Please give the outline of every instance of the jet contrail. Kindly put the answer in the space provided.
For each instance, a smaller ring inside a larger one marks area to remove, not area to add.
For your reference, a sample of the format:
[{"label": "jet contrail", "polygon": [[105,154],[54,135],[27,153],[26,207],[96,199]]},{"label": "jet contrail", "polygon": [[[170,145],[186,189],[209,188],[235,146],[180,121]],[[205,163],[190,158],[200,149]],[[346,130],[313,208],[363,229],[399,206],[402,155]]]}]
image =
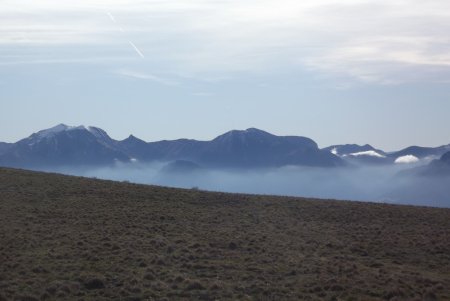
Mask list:
[{"label": "jet contrail", "polygon": [[[133,42],[129,41],[129,43],[140,57],[143,58],[145,58],[144,54],[139,50]],[[115,18],[110,12],[106,12],[107,16],[108,15],[112,22],[118,25],[118,24]],[[125,30],[120,26],[118,26],[118,28],[121,32],[125,32]]]},{"label": "jet contrail", "polygon": [[141,51],[137,48],[133,42],[129,41],[129,43],[135,50],[141,58],[145,58],[145,57]]},{"label": "jet contrail", "polygon": [[117,23],[113,15],[109,12],[105,13],[108,15],[112,22]]}]

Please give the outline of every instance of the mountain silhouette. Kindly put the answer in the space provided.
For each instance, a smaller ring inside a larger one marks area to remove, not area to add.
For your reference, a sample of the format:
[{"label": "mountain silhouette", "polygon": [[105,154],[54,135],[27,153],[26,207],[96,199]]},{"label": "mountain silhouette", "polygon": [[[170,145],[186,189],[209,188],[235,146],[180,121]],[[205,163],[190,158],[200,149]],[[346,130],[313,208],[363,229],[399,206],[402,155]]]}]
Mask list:
[{"label": "mountain silhouette", "polygon": [[207,167],[242,168],[255,168],[276,167],[288,165],[295,165],[329,167],[340,166],[344,164],[340,158],[325,150],[320,150],[313,140],[305,137],[289,136],[277,136],[258,129],[236,130],[230,131],[210,141],[200,141],[187,139],[167,140],[152,142],[146,142],[132,135],[121,141],[114,140],[101,128],[80,126],[74,127],[61,124],[54,127],[34,133],[29,137],[12,144],[1,143],[0,148],[0,165],[12,167],[33,168],[40,168],[62,166],[97,166],[114,164],[116,162],[132,162],[136,161],[145,162],[160,161],[167,162],[181,160],[187,161]]},{"label": "mountain silhouette", "polygon": [[393,159],[388,157],[384,151],[375,148],[368,144],[363,145],[353,144],[346,144],[342,145],[334,145],[324,148],[324,150],[328,151],[340,157],[348,162],[352,163],[361,164],[389,164],[393,163]]},{"label": "mountain silhouette", "polygon": [[11,145],[4,153],[0,155],[0,164],[3,166],[27,168],[34,168],[51,167],[71,165],[81,166],[102,165],[111,164],[117,161],[121,161],[126,162],[130,160],[128,155],[116,148],[114,140],[109,137],[103,130],[92,127],[87,128],[82,126],[78,127],[71,127],[61,124],[52,128],[40,131]]},{"label": "mountain silhouette", "polygon": [[446,152],[450,151],[450,145],[442,145],[444,146],[434,147],[429,147],[411,146],[396,152],[391,153],[387,156],[394,158],[410,155],[414,156],[420,159],[428,157],[434,157],[438,158],[442,156]]}]

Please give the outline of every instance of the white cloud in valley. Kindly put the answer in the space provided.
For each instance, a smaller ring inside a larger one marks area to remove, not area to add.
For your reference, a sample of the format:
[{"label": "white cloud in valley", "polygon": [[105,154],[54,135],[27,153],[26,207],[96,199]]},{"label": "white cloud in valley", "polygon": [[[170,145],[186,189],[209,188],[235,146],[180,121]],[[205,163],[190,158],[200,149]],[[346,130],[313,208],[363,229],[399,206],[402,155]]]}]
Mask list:
[{"label": "white cloud in valley", "polygon": [[418,158],[412,155],[406,155],[404,156],[398,157],[395,161],[396,164],[409,164],[418,162],[419,160]]}]

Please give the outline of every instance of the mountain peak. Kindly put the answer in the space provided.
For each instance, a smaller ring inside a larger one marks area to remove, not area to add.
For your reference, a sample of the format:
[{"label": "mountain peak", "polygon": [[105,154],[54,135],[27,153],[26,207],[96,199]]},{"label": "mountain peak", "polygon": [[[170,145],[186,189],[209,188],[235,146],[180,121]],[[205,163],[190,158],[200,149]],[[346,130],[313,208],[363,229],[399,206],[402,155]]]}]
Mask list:
[{"label": "mountain peak", "polygon": [[52,133],[64,131],[70,128],[71,127],[65,124],[61,123],[62,124],[59,124],[50,128],[39,131],[38,133]]},{"label": "mountain peak", "polygon": [[111,139],[108,135],[104,130],[97,127],[90,126],[86,128],[85,127],[81,127],[85,129],[95,136],[96,138],[101,139],[107,139],[107,140]]},{"label": "mountain peak", "polygon": [[250,128],[248,128],[244,131],[246,132],[251,133],[268,133],[264,131],[253,127]]},{"label": "mountain peak", "polygon": [[255,128],[249,128],[245,130],[232,130],[225,133],[215,138],[214,140],[232,138],[243,137],[241,138],[245,137],[258,136],[256,135],[263,136],[273,136],[273,135],[265,131]]},{"label": "mountain peak", "polygon": [[70,132],[74,131],[78,131],[86,133],[93,136],[97,139],[108,143],[112,140],[105,131],[99,128],[91,126],[86,127],[82,125],[78,126],[69,126],[62,123],[50,128],[45,129],[33,134],[25,139],[29,145],[39,142],[45,139],[51,139],[61,134]]},{"label": "mountain peak", "polygon": [[59,131],[64,130],[68,128],[69,128],[69,126],[63,123],[61,123],[51,128],[47,129],[48,130],[52,130]]},{"label": "mountain peak", "polygon": [[124,142],[146,142],[142,140],[131,134],[128,137],[121,141]]},{"label": "mountain peak", "polygon": [[70,130],[77,129],[81,129],[85,127],[83,126],[79,126],[75,127],[73,126],[69,126],[65,124],[62,123],[55,126],[38,132],[31,136],[39,137],[38,138],[40,139],[49,137],[53,136],[58,133]]}]

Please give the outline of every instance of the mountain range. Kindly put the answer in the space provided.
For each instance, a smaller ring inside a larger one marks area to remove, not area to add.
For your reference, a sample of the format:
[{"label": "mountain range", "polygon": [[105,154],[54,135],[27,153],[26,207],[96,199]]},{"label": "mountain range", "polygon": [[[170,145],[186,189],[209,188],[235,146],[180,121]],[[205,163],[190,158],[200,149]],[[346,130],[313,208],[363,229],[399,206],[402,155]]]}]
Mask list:
[{"label": "mountain range", "polygon": [[[175,165],[183,164],[184,168],[192,166],[231,168],[255,168],[278,167],[290,165],[321,167],[333,167],[356,164],[382,164],[409,163],[424,159],[437,159],[450,151],[450,145],[441,146],[436,148],[412,146],[396,152],[387,153],[368,144],[364,145],[349,144],[343,145],[335,145],[321,149],[312,139],[298,136],[277,136],[255,128],[243,130],[233,130],[223,134],[210,141],[203,141],[184,139],[146,142],[132,135],[123,140],[113,140],[102,128],[79,126],[75,127],[60,124],[54,127],[40,131],[15,143],[0,143],[0,166],[38,169],[62,166],[98,166],[114,164],[116,162],[179,162]],[[450,157],[448,153],[444,159]]]},{"label": "mountain range", "polygon": [[64,166],[84,166],[113,164],[117,162],[150,162],[157,161],[168,162],[178,160],[189,161],[206,167],[245,168],[272,167],[288,165],[318,166],[327,167],[340,166],[344,164],[342,159],[327,151],[319,149],[317,144],[309,138],[292,136],[278,136],[253,128],[241,131],[234,130],[221,135],[210,141],[201,141],[185,139],[153,142],[146,142],[131,135],[122,141],[112,139],[106,132],[99,128],[79,126],[74,127],[61,124],[54,127],[37,132],[26,138],[12,144],[1,143],[0,148],[0,166],[31,168],[37,169],[42,168]]}]

